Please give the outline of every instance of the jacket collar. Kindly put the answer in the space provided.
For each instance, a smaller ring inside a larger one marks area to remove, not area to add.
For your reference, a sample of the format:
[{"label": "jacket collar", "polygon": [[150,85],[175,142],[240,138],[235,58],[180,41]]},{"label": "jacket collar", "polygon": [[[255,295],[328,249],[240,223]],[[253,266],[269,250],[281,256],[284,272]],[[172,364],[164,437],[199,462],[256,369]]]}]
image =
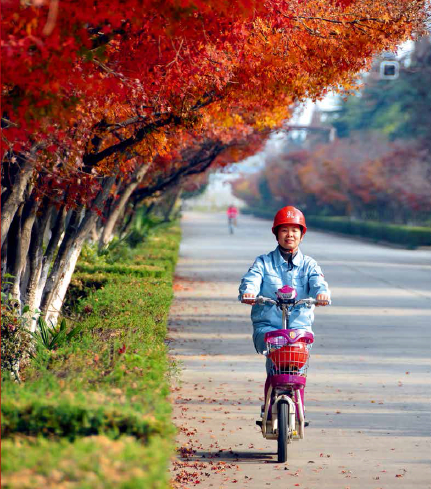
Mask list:
[{"label": "jacket collar", "polygon": [[[276,267],[278,267],[282,266],[286,262],[282,256],[278,247],[274,250],[274,263]],[[292,262],[296,267],[299,267],[303,262],[303,255],[300,249],[299,248],[297,254],[293,257]]]}]

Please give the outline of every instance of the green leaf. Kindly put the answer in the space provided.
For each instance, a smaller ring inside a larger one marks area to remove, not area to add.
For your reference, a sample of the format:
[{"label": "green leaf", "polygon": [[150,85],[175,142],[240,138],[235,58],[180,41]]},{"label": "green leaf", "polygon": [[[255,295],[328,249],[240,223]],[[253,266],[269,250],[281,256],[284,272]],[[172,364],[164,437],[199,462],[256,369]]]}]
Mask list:
[{"label": "green leaf", "polygon": [[78,325],[70,330],[66,337],[68,342],[73,338],[79,333],[82,331],[82,325]]}]

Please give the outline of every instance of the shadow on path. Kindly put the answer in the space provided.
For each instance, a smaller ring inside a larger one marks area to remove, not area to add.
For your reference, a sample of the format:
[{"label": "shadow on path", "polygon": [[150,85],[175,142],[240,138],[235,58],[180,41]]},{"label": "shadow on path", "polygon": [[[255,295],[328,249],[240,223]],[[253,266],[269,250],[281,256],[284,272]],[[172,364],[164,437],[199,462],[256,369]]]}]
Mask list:
[{"label": "shadow on path", "polygon": [[278,463],[276,457],[276,452],[267,453],[246,451],[224,451],[220,452],[210,451],[196,451],[193,456],[187,458],[188,461],[222,461],[230,463],[245,463],[243,464],[252,463]]}]

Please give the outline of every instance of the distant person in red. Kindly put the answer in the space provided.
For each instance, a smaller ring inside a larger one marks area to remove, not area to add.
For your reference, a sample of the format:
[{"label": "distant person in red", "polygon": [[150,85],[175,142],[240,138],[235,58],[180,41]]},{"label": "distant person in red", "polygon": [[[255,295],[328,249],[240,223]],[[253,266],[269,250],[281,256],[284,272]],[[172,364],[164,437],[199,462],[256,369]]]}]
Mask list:
[{"label": "distant person in red", "polygon": [[229,233],[232,234],[234,233],[234,227],[237,226],[237,217],[239,213],[239,212],[236,206],[232,205],[230,205],[227,210],[226,213],[227,213],[228,221]]}]

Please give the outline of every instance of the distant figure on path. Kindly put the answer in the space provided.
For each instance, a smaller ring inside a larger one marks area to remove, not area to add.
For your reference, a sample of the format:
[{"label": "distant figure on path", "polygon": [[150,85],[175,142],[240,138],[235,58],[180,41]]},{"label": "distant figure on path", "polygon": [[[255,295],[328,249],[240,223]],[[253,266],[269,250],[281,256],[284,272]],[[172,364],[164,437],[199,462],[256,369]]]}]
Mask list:
[{"label": "distant figure on path", "polygon": [[234,233],[234,227],[237,226],[237,219],[239,212],[236,206],[234,205],[230,205],[226,211],[228,219],[228,223],[229,233],[232,234]]}]

